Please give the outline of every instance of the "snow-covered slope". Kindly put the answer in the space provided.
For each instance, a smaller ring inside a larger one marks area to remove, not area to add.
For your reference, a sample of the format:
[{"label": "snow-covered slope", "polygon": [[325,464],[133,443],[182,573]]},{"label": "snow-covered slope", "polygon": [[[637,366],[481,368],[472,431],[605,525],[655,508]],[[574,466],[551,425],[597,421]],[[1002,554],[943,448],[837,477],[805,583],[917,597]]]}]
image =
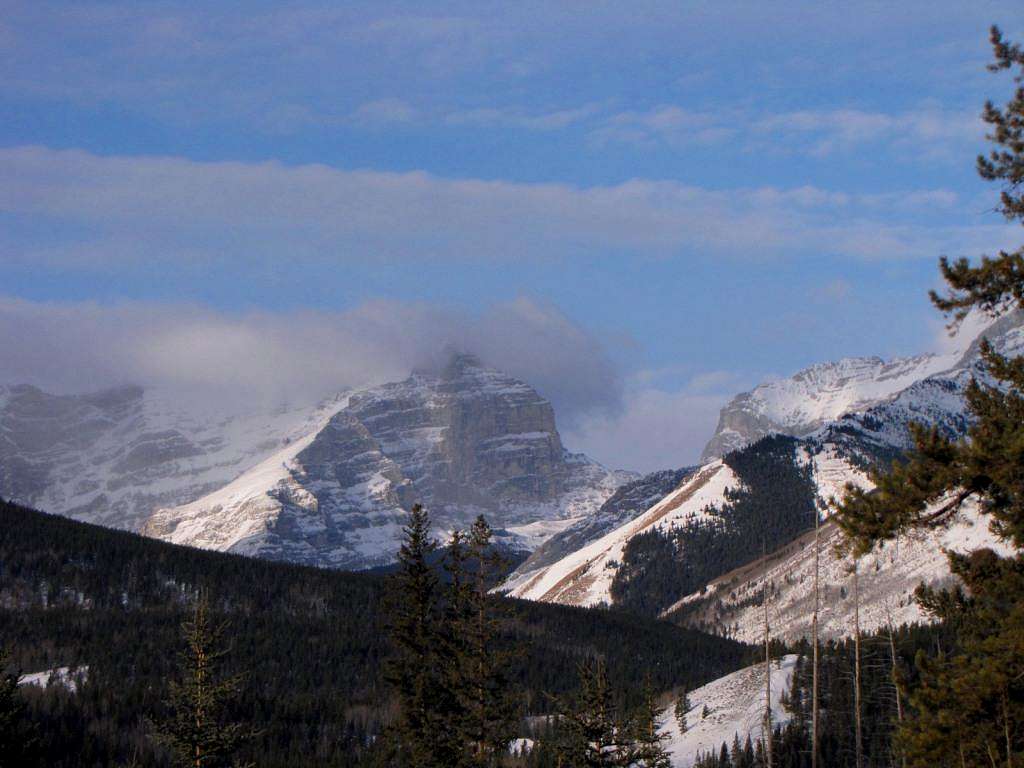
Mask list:
[{"label": "snow-covered slope", "polygon": [[360,568],[391,561],[407,511],[417,501],[427,505],[439,534],[470,524],[477,514],[486,514],[503,546],[527,552],[600,507],[631,474],[611,471],[561,445],[550,403],[528,385],[485,366],[470,355],[453,355],[443,370],[414,373],[405,381],[343,393],[321,403],[264,411],[232,413],[180,403],[161,392],[129,387],[88,395],[50,395],[30,386],[0,387],[0,497],[89,522],[130,529],[185,544],[327,566]]},{"label": "snow-covered slope", "polygon": [[229,415],[178,403],[165,392],[126,387],[88,395],[52,395],[30,386],[0,387],[0,496],[84,521],[137,530],[155,508],[188,502],[225,485],[247,469],[314,430],[341,405],[334,402]]},{"label": "snow-covered slope", "polygon": [[[689,693],[690,708],[686,717],[687,731],[681,732],[678,721],[671,714],[676,706],[674,701],[660,730],[667,736],[665,747],[670,751],[673,768],[690,768],[701,755],[718,751],[723,743],[731,746],[735,737],[743,744],[748,736],[755,742],[762,736],[766,701],[765,664],[757,664],[727,675]],[[789,691],[798,657],[793,654],[772,661],[771,676],[771,705],[773,726],[787,724],[792,717],[782,704],[783,695]],[[704,716],[705,706],[708,714]]]},{"label": "snow-covered slope", "polygon": [[775,432],[801,437],[812,434],[826,424],[852,413],[859,413],[891,400],[914,384],[933,377],[952,379],[975,367],[978,361],[978,341],[984,335],[1002,350],[1019,348],[1024,337],[1024,316],[1018,311],[993,321],[981,315],[973,315],[966,319],[944,352],[887,360],[876,357],[845,358],[835,362],[816,364],[787,378],[761,384],[752,391],[738,395],[722,409],[716,431],[704,450],[703,459],[708,460],[750,443],[767,434]]},{"label": "snow-covered slope", "polygon": [[581,517],[542,543],[518,569],[520,573],[537,572],[636,518],[681,485],[697,468],[689,467],[684,469],[657,471],[621,485],[601,506],[596,512]]},{"label": "snow-covered slope", "polygon": [[696,520],[707,515],[707,506],[722,502],[726,489],[737,487],[736,475],[721,461],[715,461],[692,474],[682,484],[635,519],[617,528],[551,564],[532,569],[520,567],[499,590],[517,598],[582,606],[611,604],[610,588],[627,542],[635,535],[655,528],[667,530],[674,525]]},{"label": "snow-covered slope", "polygon": [[60,667],[21,675],[18,680],[18,685],[23,686],[30,685],[45,688],[56,686],[63,687],[74,694],[80,685],[86,681],[89,671],[89,666],[75,667]]},{"label": "snow-covered slope", "polygon": [[583,516],[593,513],[631,475],[610,471],[562,446],[551,405],[528,385],[484,366],[472,356],[458,355],[439,373],[417,372],[405,381],[352,393],[316,429],[273,454],[228,485],[187,505],[157,510],[145,524],[143,532],[175,542],[332,567],[360,568],[390,562],[397,549],[407,510],[416,502],[426,505],[440,533],[469,526],[477,514],[485,514],[503,545],[525,552]]},{"label": "snow-covered slope", "polygon": [[[937,425],[951,436],[963,435],[968,425],[963,392],[972,377],[986,378],[979,362],[977,333],[964,330],[954,352],[886,363],[857,361],[818,366],[788,381],[758,387],[758,403],[771,405],[775,414],[789,413],[789,427],[809,428],[818,420],[829,417],[795,443],[794,464],[810,468],[816,505],[825,514],[829,498],[840,497],[847,482],[867,488],[866,466],[888,461],[910,447],[908,426],[912,421]],[[621,569],[626,544],[639,533],[655,529],[666,531],[687,521],[714,515],[732,502],[725,490],[747,489],[721,460],[711,460],[679,487],[635,517],[551,561],[534,558],[523,564],[500,589],[520,598],[584,605],[612,602],[611,587]],[[1002,548],[977,514],[969,510],[949,530],[885,546],[861,562],[862,621],[867,628],[923,618],[911,595],[920,582],[939,583],[950,578],[944,549]],[[708,585],[692,594],[679,594],[677,604],[663,614],[744,640],[757,639],[759,618],[756,610],[762,585],[762,565],[756,562],[713,577]],[[769,579],[776,632],[792,640],[805,634],[809,626],[810,551],[806,535],[769,556]],[[849,563],[831,556],[839,534],[832,525],[824,526],[822,550],[822,581],[828,611],[821,616],[824,633],[837,636],[848,633],[852,611],[849,584]],[[1024,349],[1024,331],[1019,313],[1001,318],[984,330],[998,350],[1017,355]],[[636,568],[644,569],[643,559],[622,577],[635,585]],[[787,504],[808,503],[795,497],[778,501]],[[751,529],[748,536],[761,537],[761,531]],[[664,590],[665,579],[661,576],[656,588]],[[762,450],[760,442],[744,452]]]},{"label": "snow-covered slope", "polygon": [[[862,630],[869,632],[886,626],[927,620],[912,594],[920,583],[936,586],[951,583],[945,550],[967,552],[987,546],[1005,553],[1009,550],[995,539],[975,510],[970,508],[947,531],[886,543],[859,561],[860,621]],[[685,614],[686,623],[699,625],[744,642],[757,642],[764,632],[761,599],[765,576],[763,563],[757,561],[712,581],[703,591],[685,596],[662,614],[666,619]],[[813,606],[813,533],[809,533],[769,556],[767,574],[769,597],[769,618],[773,634],[788,642],[810,635]],[[836,638],[852,634],[854,617],[853,560],[834,554],[842,535],[835,526],[826,521],[820,533],[820,584],[819,629],[823,638]]]}]

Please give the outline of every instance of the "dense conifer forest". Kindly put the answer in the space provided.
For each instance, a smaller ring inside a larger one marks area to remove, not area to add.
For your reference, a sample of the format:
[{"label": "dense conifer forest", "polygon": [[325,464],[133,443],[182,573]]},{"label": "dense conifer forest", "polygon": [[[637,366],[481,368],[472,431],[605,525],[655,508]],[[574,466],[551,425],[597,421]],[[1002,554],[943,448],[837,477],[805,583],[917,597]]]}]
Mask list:
[{"label": "dense conifer forest", "polygon": [[[823,643],[820,649],[819,682],[821,715],[818,765],[836,768],[889,768],[903,764],[903,755],[894,735],[901,719],[911,713],[906,691],[918,683],[920,675],[916,663],[917,654],[952,653],[956,648],[956,634],[945,625],[937,624],[884,629],[861,638],[861,717],[862,737],[859,763],[856,745],[856,647],[853,638]],[[773,743],[773,768],[807,768],[811,767],[812,669],[809,643],[804,641],[791,648],[778,651],[801,654],[789,690],[784,693],[783,703],[791,718],[785,727],[776,726]],[[736,738],[697,760],[696,768],[755,768],[765,765],[763,745],[760,741]]]},{"label": "dense conifer forest", "polygon": [[[217,620],[227,620],[225,674],[243,673],[238,695],[227,708],[232,718],[246,722],[259,733],[239,754],[245,761],[258,754],[260,766],[351,765],[394,716],[394,703],[381,671],[388,652],[384,614],[385,580],[377,576],[322,570],[186,548],[0,503],[0,647],[9,648],[14,667],[26,673],[66,666],[88,669],[76,694],[54,685],[45,691],[24,685],[21,690],[40,740],[40,764],[50,766],[103,766],[121,764],[166,765],[167,753],[153,745],[147,720],[167,716],[168,682],[178,674],[182,624],[203,590]],[[742,666],[752,658],[747,646],[627,614],[506,600],[491,600],[498,627],[497,644],[509,652],[508,679],[521,695],[517,716],[545,714],[578,685],[578,663],[591,658],[605,658],[611,689],[623,708],[638,705],[644,693],[638,685],[647,675],[656,691],[695,686]]]},{"label": "dense conifer forest", "polygon": [[655,615],[681,597],[699,589],[716,577],[760,557],[765,547],[770,553],[813,526],[815,510],[815,488],[808,467],[799,465],[796,459],[797,439],[775,434],[727,455],[724,460],[744,484],[741,489],[727,492],[728,502],[719,509],[711,509],[712,518],[695,521],[667,532],[655,529],[633,537],[626,546],[621,566],[612,585],[612,595],[617,605],[644,615]]}]

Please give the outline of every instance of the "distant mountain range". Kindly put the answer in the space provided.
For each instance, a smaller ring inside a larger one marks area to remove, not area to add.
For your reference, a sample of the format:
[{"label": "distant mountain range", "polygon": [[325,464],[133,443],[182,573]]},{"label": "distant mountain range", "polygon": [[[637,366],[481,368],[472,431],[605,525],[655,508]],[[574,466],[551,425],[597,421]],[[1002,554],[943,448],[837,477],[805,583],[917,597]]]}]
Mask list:
[{"label": "distant mountain range", "polygon": [[528,552],[565,526],[596,511],[631,474],[611,471],[563,447],[550,403],[528,385],[489,368],[470,355],[453,355],[441,371],[415,373],[403,382],[343,393],[314,406],[220,418],[188,411],[156,392],[131,387],[85,396],[55,396],[25,385],[0,389],[0,496],[82,520],[129,529],[178,543],[331,567],[362,568],[390,562],[396,553],[406,510],[419,501],[429,508],[440,532],[469,525],[477,514],[486,514],[504,547]]},{"label": "distant mountain range", "polygon": [[[766,569],[776,632],[793,640],[808,631],[811,549],[803,533],[813,525],[814,509],[827,516],[827,499],[840,495],[847,482],[868,486],[867,469],[890,461],[910,447],[909,424],[917,421],[937,426],[951,436],[963,435],[969,423],[963,393],[972,376],[986,381],[979,354],[980,337],[987,337],[1000,352],[1024,353],[1024,315],[1016,312],[984,325],[975,319],[954,338],[951,352],[887,361],[874,358],[855,358],[814,366],[787,379],[769,382],[735,398],[722,411],[718,428],[704,453],[709,457],[701,467],[651,475],[631,484],[654,492],[631,514],[581,521],[559,533],[520,566],[499,589],[515,597],[586,606],[623,602],[750,642],[760,637],[760,594]],[[862,626],[866,629],[923,618],[911,594],[920,581],[938,582],[950,579],[943,548],[1002,547],[975,513],[970,511],[939,536],[885,546],[861,562]],[[822,576],[826,599],[822,621],[823,631],[835,637],[848,632],[853,607],[846,584],[852,564],[831,556],[839,532],[828,522],[823,529]],[[765,566],[760,559],[760,542],[770,534],[776,542]],[[788,496],[772,496],[786,479]],[[790,442],[767,438],[784,434]]]},{"label": "distant mountain range", "polygon": [[970,315],[950,340],[948,351],[886,360],[876,357],[854,357],[814,365],[787,378],[763,383],[751,391],[738,395],[722,409],[716,431],[704,450],[701,461],[708,461],[749,444],[768,434],[778,433],[801,437],[809,436],[829,423],[851,414],[863,413],[882,403],[889,402],[919,382],[947,380],[974,369],[978,361],[978,339],[982,333],[1014,343],[1022,320],[1018,311],[993,321],[979,315]]},{"label": "distant mountain range", "polygon": [[[762,541],[772,543],[767,573],[783,635],[798,637],[806,628],[808,548],[804,534],[818,511],[849,482],[865,485],[869,468],[897,457],[909,447],[909,422],[932,423],[955,437],[969,426],[963,394],[971,377],[985,377],[978,351],[982,335],[1005,353],[1024,351],[1024,317],[1016,312],[986,323],[972,317],[942,353],[899,359],[853,358],[821,364],[739,395],[724,408],[701,465],[639,476],[611,470],[562,446],[551,404],[527,384],[486,366],[472,355],[454,354],[440,370],[414,372],[404,381],[340,393],[318,404],[228,416],[193,411],[161,393],[132,386],[91,395],[51,395],[29,386],[0,387],[0,496],[89,522],[133,530],[180,544],[329,567],[360,569],[392,562],[407,511],[417,501],[427,505],[442,536],[484,513],[505,548],[530,555],[500,588],[514,597],[576,605],[618,604],[750,640],[758,633],[751,608],[762,585],[764,565],[754,566]],[[863,612],[866,627],[920,617],[909,595],[919,581],[948,579],[942,547],[993,545],[992,534],[969,513],[939,540],[899,544],[866,561],[861,591],[876,606]],[[843,586],[849,564],[829,561],[825,570],[831,615],[822,619],[827,632],[842,635],[850,607]],[[838,533],[826,523],[824,537],[830,544]]]}]

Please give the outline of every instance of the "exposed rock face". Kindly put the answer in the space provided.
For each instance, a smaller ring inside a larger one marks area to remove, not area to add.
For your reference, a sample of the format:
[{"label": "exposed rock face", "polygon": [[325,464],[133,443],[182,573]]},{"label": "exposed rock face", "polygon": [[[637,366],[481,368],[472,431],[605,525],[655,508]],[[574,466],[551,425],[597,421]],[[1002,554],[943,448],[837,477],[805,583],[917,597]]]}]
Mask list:
[{"label": "exposed rock face", "polygon": [[470,355],[455,356],[439,374],[417,372],[405,381],[353,393],[321,430],[279,452],[228,486],[183,507],[159,510],[145,525],[146,533],[177,542],[327,566],[357,568],[389,562],[395,554],[406,510],[419,501],[427,507],[440,531],[468,526],[477,514],[485,514],[506,544],[526,550],[579,517],[594,512],[629,475],[609,471],[581,456],[568,453],[560,441],[550,403],[525,384],[484,366]]},{"label": "exposed rock face", "polygon": [[[951,351],[885,361],[878,357],[852,358],[814,365],[786,379],[763,383],[750,392],[738,395],[722,409],[716,432],[705,448],[701,461],[707,461],[749,444],[770,433],[780,433],[798,437],[808,436],[827,424],[850,414],[862,413],[895,399],[919,382],[938,378],[965,382],[978,372],[980,338],[988,338],[999,349],[1008,350],[1020,347],[1024,328],[1024,314],[1014,311],[993,322],[979,317],[970,317],[955,338]],[[919,405],[927,409],[929,404],[918,399]]]},{"label": "exposed rock face", "polygon": [[155,508],[190,501],[218,487],[269,454],[307,427],[311,409],[245,417],[217,418],[187,413],[156,393],[136,387],[125,387],[88,395],[51,395],[31,386],[0,387],[0,496],[86,521],[136,530]]},{"label": "exposed rock face", "polygon": [[[769,383],[739,397],[723,413],[723,422],[735,431],[719,429],[719,446],[734,438],[740,445],[761,435],[758,430],[794,433],[793,466],[810,469],[815,505],[827,515],[829,498],[841,497],[847,484],[871,488],[867,468],[900,455],[911,446],[910,423],[933,425],[952,438],[964,435],[970,422],[963,393],[972,378],[995,385],[981,364],[977,334],[951,352],[886,363],[876,359],[849,360],[816,366],[786,381]],[[664,534],[694,521],[710,521],[736,497],[736,490],[752,488],[726,470],[732,457],[712,460],[641,511],[607,532],[573,538],[589,528],[582,522],[554,538],[527,560],[499,589],[520,598],[589,606],[613,602],[612,585],[621,569],[626,546],[638,535],[658,531]],[[862,629],[927,619],[911,596],[918,583],[943,584],[952,579],[944,549],[966,552],[983,546],[1006,550],[975,509],[968,509],[946,530],[885,545],[862,561]],[[683,594],[663,615],[748,641],[756,640],[763,630],[758,598],[763,587],[764,563],[756,561],[716,575],[692,594]],[[774,631],[789,641],[804,637],[809,627],[813,558],[808,536],[801,536],[768,557]],[[853,605],[847,594],[851,562],[832,555],[839,532],[827,522],[822,530],[821,581],[824,598],[821,629],[826,636],[842,637],[851,627]],[[1019,313],[1003,317],[982,331],[997,350],[1010,356],[1024,353],[1024,326]],[[755,457],[769,441],[763,441],[744,449]],[[605,506],[629,492],[625,485]],[[685,544],[674,555],[685,563]],[[760,539],[763,532],[751,529],[748,535]],[[576,546],[558,547],[563,540]]]}]

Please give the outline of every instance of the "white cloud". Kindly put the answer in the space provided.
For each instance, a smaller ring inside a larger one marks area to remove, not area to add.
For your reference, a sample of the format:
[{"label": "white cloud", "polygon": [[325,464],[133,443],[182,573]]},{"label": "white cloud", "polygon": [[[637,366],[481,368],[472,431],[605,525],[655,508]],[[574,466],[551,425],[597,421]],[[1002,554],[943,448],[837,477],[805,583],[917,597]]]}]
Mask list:
[{"label": "white cloud", "polygon": [[563,130],[582,123],[599,112],[600,104],[590,103],[578,107],[532,112],[519,109],[491,107],[484,107],[466,110],[456,110],[446,113],[440,121],[448,125],[457,126],[465,125],[511,127],[540,132]]},{"label": "white cloud", "polygon": [[976,217],[960,224],[928,219],[932,206],[923,205],[902,221],[899,206],[878,205],[878,196],[837,193],[812,187],[710,190],[673,181],[631,180],[616,185],[581,187],[567,184],[448,179],[421,172],[397,173],[343,170],[323,165],[288,166],[278,162],[201,162],[175,157],[105,157],[78,150],[19,147],[0,149],[0,210],[46,237],[0,235],[0,257],[38,262],[157,262],[184,258],[244,265],[282,258],[332,264],[393,258],[426,261],[458,261],[544,259],[626,252],[641,255],[758,259],[784,257],[933,258],[942,253],[973,253],[1012,244],[1016,229],[1004,224],[984,224]]},{"label": "white cloud", "polygon": [[645,472],[668,468],[676,468],[697,463],[702,450],[714,431],[720,408],[729,400],[728,396],[716,394],[698,394],[650,389],[630,393],[626,398],[624,409],[618,416],[598,415],[592,416],[566,435],[566,442],[600,459],[609,466]]},{"label": "white cloud", "polygon": [[715,431],[721,407],[739,391],[749,387],[750,382],[731,371],[705,371],[693,375],[679,387],[655,386],[655,382],[676,377],[680,371],[675,367],[639,372],[629,379],[621,412],[595,412],[587,415],[567,436],[568,441],[613,466],[644,472],[667,468],[674,468],[697,463],[705,445]]},{"label": "white cloud", "polygon": [[984,127],[977,110],[960,112],[930,108],[893,114],[846,108],[830,110],[806,110],[770,115],[753,121],[752,132],[770,138],[771,142],[800,143],[809,154],[822,156],[838,152],[853,151],[867,144],[887,143],[895,149],[912,149],[918,156],[948,153],[955,157],[951,150],[979,144],[984,134]]},{"label": "white cloud", "polygon": [[347,312],[223,313],[202,306],[143,303],[40,303],[0,297],[0,359],[4,360],[0,383],[31,383],[53,392],[83,392],[132,382],[168,391],[183,402],[227,412],[234,408],[268,407],[314,401],[344,388],[404,378],[412,368],[438,366],[449,347],[477,352],[486,362],[527,381],[553,402],[566,445],[613,466],[645,471],[695,462],[715,427],[719,408],[747,382],[724,370],[697,373],[675,389],[661,383],[679,377],[675,369],[637,373],[626,386],[605,343],[549,305],[525,298],[495,305],[475,315],[434,306],[383,301],[369,302]]},{"label": "white cloud", "polygon": [[126,303],[111,306],[92,303],[38,303],[0,296],[0,383],[31,383],[54,392],[80,392],[131,383],[170,390],[185,398],[225,406],[278,405],[284,401],[311,401],[349,387],[404,378],[413,367],[437,366],[447,347],[475,352],[486,362],[527,381],[553,402],[561,424],[570,426],[593,413],[615,413],[621,406],[622,384],[603,344],[552,306],[524,298],[493,306],[476,316],[427,304],[403,304],[391,301],[369,302],[347,312],[317,312],[228,314],[193,305]]},{"label": "white cloud", "polygon": [[354,123],[371,125],[380,124],[411,123],[417,120],[419,113],[414,107],[401,99],[393,98],[387,98],[365,103],[353,112],[351,119]]},{"label": "white cloud", "polygon": [[895,152],[911,150],[900,154],[905,158],[945,156],[961,158],[965,147],[977,146],[983,138],[984,128],[977,111],[951,111],[929,106],[900,113],[875,112],[852,108],[760,113],[730,107],[713,111],[687,109],[677,105],[663,104],[644,111],[626,111],[608,115],[590,133],[591,140],[600,145],[619,142],[644,146],[663,144],[676,149],[702,145],[729,143],[742,149],[826,156],[834,153],[854,151],[866,145],[883,145]]}]

